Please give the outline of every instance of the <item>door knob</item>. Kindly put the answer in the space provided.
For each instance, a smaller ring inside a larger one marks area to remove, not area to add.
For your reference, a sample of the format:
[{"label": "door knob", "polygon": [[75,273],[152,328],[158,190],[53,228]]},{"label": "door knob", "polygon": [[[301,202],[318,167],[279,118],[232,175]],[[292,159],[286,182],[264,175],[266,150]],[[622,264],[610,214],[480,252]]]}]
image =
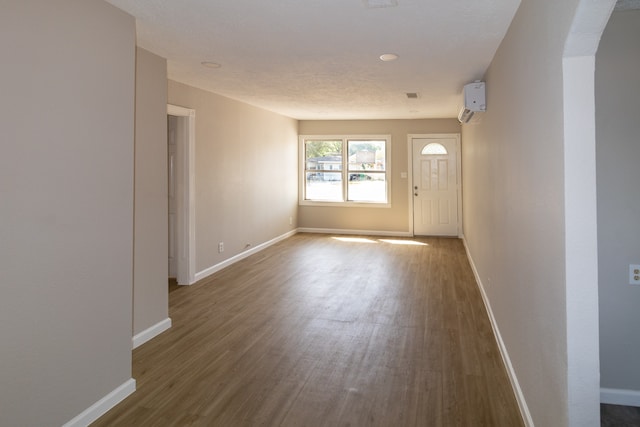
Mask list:
[{"label": "door knob", "polygon": [[416,193],[414,193],[415,196],[419,196],[418,195],[417,191]]},{"label": "door knob", "polygon": [[418,186],[415,186],[414,189],[417,190],[418,190]]}]

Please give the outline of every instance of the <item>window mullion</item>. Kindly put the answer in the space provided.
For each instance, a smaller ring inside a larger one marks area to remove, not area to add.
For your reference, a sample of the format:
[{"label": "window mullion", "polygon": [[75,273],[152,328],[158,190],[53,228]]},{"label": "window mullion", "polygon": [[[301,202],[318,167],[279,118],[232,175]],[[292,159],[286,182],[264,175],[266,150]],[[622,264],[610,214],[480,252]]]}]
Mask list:
[{"label": "window mullion", "polygon": [[342,173],[343,181],[342,179],[343,189],[343,202],[350,200],[348,192],[348,178],[349,174],[348,165],[349,160],[348,157],[349,150],[348,146],[348,142],[349,142],[347,138],[343,138],[343,142],[342,147],[343,148],[342,155]]}]

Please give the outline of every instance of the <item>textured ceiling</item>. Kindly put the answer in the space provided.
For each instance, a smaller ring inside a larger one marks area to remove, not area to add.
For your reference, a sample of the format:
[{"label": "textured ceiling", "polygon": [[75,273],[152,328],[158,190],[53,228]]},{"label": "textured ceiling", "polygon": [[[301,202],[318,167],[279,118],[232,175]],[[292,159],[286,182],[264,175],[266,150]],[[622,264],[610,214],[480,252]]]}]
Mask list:
[{"label": "textured ceiling", "polygon": [[[463,84],[482,78],[521,0],[397,0],[395,7],[371,7],[363,0],[107,0],[136,17],[139,46],[168,59],[169,78],[298,119],[442,118],[457,116]],[[381,62],[379,56],[385,53],[396,53],[400,58],[392,62]],[[221,64],[217,69],[202,67],[203,60]],[[418,93],[417,99],[407,99],[406,92]],[[370,0],[373,5],[384,5],[386,0]]]}]

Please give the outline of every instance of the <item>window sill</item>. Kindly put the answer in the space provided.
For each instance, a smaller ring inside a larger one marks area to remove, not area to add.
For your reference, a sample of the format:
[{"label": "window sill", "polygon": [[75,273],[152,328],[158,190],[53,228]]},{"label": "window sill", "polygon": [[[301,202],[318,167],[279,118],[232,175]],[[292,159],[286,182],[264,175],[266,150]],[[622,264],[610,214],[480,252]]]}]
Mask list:
[{"label": "window sill", "polygon": [[391,203],[387,202],[355,202],[353,201],[345,202],[317,201],[309,200],[299,200],[299,206],[327,207],[369,208],[391,208]]}]

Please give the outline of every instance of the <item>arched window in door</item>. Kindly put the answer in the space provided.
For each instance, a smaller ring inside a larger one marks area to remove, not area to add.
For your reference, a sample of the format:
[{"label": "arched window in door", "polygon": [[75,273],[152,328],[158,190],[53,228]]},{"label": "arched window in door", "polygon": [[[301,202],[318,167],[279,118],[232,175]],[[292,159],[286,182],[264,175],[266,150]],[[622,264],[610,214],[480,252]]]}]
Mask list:
[{"label": "arched window in door", "polygon": [[442,144],[436,143],[430,143],[424,147],[421,152],[422,155],[447,155],[448,153],[446,149]]}]

